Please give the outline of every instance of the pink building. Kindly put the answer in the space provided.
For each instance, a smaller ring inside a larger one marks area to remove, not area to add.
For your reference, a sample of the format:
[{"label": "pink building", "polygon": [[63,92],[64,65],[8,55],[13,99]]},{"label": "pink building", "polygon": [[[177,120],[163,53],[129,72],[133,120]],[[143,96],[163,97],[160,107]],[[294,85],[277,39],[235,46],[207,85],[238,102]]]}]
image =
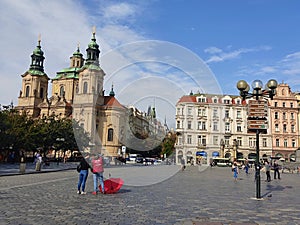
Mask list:
[{"label": "pink building", "polygon": [[272,156],[276,156],[281,157],[289,161],[295,159],[295,152],[298,147],[298,137],[299,133],[298,128],[298,110],[297,99],[294,93],[292,93],[288,84],[280,83],[276,90],[276,94],[270,102],[270,122],[272,137]]}]

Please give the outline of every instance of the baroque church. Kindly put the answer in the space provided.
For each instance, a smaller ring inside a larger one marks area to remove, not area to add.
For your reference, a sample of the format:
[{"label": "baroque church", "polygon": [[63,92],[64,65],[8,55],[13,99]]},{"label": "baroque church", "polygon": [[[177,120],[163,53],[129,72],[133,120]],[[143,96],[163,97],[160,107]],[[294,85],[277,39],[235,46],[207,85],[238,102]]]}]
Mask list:
[{"label": "baroque church", "polygon": [[[104,95],[103,85],[105,73],[101,68],[99,62],[99,57],[100,53],[99,46],[96,41],[96,34],[94,29],[91,40],[86,50],[86,60],[80,51],[79,46],[70,58],[70,66],[57,72],[55,77],[51,79],[47,75],[44,70],[44,52],[42,51],[40,37],[38,43],[31,56],[31,63],[29,69],[22,76],[22,88],[19,95],[17,110],[25,112],[34,118],[43,117],[53,115],[75,119],[90,134],[92,150],[100,152],[108,156],[117,156],[121,154],[120,150],[127,146],[133,148],[131,140],[138,138],[146,139],[150,137],[155,137],[155,139],[161,139],[165,134],[165,127],[156,119],[155,112],[155,108],[153,108],[146,113],[141,112],[134,107],[127,107],[121,104],[115,97],[113,86],[108,96]],[[52,84],[52,93],[50,98],[48,98],[48,85],[50,79]]]}]

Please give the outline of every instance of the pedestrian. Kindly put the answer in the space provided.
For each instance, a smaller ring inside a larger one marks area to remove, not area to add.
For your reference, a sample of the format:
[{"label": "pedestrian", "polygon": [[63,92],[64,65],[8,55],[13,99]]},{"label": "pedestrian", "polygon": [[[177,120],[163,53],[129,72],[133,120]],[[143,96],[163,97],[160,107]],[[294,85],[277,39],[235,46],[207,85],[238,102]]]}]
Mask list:
[{"label": "pedestrian", "polygon": [[238,175],[238,166],[236,162],[234,162],[232,166],[233,178],[234,176],[235,181],[237,181]]},{"label": "pedestrian", "polygon": [[274,179],[278,179],[276,177],[277,174],[279,180],[280,178],[279,165],[277,161],[278,160],[275,160],[273,165],[274,169]]},{"label": "pedestrian", "polygon": [[37,171],[41,171],[42,159],[42,157],[40,153],[39,152],[36,154],[35,163],[36,161],[35,170]]},{"label": "pedestrian", "polygon": [[245,172],[248,176],[249,172],[249,164],[248,160],[245,160],[245,165],[244,166]]},{"label": "pedestrian", "polygon": [[267,178],[267,180],[265,181],[270,182],[271,181],[271,177],[270,172],[271,168],[269,163],[267,160],[265,163],[265,170]]},{"label": "pedestrian", "polygon": [[77,194],[80,194],[85,195],[86,193],[85,191],[86,181],[88,177],[88,169],[91,168],[91,167],[87,161],[89,156],[88,155],[81,159],[80,163],[80,167],[79,178],[77,188]]},{"label": "pedestrian", "polygon": [[181,160],[181,169],[183,172],[186,168],[185,161],[183,157]]},{"label": "pedestrian", "polygon": [[100,192],[98,184],[98,182],[99,180],[101,187],[103,195],[105,193],[104,188],[103,171],[104,173],[103,163],[103,159],[101,154],[98,154],[97,156],[96,154],[92,160],[92,168],[93,176],[94,186],[94,190],[92,193],[93,195],[97,195],[98,192]]}]

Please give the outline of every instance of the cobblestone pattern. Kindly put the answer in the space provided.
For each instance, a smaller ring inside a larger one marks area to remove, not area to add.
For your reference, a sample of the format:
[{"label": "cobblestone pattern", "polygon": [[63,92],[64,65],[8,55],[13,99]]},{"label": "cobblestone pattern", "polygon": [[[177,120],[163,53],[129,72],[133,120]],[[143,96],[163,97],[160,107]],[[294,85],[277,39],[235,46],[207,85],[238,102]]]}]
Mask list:
[{"label": "cobblestone pattern", "polygon": [[110,195],[91,195],[93,187],[91,173],[89,176],[87,184],[88,195],[76,195],[76,189],[78,173],[73,170],[51,173],[31,174],[19,176],[6,176],[0,177],[0,224],[20,224],[24,225],[39,224],[68,224],[72,225],[101,224],[171,224],[182,225],[223,224],[242,225],[266,224],[284,224],[289,225],[300,224],[300,174],[283,174],[281,180],[274,180],[270,183],[262,181],[262,192],[263,200],[255,200],[255,184],[252,173],[248,176],[242,173],[236,183],[233,179],[232,174],[229,168],[209,168],[202,173],[195,167],[188,167],[185,171],[181,171],[171,178],[163,182],[154,185],[139,187],[123,186],[119,193]]}]

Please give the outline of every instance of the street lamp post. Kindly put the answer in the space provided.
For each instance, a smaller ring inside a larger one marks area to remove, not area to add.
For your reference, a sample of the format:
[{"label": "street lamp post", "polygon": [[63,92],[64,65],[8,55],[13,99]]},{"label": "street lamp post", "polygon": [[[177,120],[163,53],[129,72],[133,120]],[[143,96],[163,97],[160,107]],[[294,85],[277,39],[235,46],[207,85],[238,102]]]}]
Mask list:
[{"label": "street lamp post", "polygon": [[264,99],[270,98],[272,100],[276,92],[277,84],[277,80],[272,79],[267,82],[265,89],[263,89],[263,83],[259,80],[253,80],[252,85],[253,92],[249,94],[250,87],[246,81],[242,80],[237,82],[237,88],[240,92],[240,95],[244,100],[250,98],[255,98],[256,101],[253,101],[251,105],[252,106],[248,105],[248,131],[255,131],[256,135],[256,164],[255,168],[256,172],[255,174],[256,186],[256,198],[259,199],[261,198],[261,185],[260,172],[259,149],[259,135],[261,131],[266,131],[267,115],[264,108],[265,103]]}]

